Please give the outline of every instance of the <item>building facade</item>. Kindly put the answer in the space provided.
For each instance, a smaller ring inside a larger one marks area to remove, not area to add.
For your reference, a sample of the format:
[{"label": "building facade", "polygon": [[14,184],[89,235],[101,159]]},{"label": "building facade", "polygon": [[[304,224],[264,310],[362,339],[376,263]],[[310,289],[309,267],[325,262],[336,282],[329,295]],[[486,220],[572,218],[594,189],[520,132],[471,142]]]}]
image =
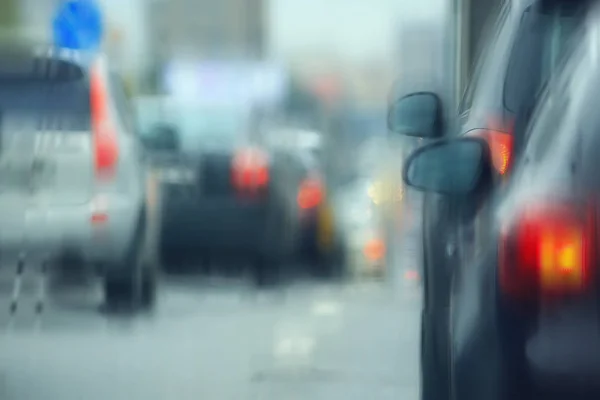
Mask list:
[{"label": "building facade", "polygon": [[181,54],[190,54],[196,57],[212,59],[262,58],[265,52],[267,29],[265,6],[265,0],[155,0],[151,3],[150,20],[149,24],[152,28],[152,41],[155,47],[157,57],[163,59],[175,57]]}]

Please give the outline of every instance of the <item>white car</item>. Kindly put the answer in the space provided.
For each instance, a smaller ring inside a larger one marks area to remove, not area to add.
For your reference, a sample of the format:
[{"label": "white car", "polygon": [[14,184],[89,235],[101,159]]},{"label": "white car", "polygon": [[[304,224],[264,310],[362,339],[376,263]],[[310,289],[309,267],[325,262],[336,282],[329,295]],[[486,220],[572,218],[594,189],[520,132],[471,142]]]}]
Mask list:
[{"label": "white car", "polygon": [[106,305],[134,302],[141,306],[150,306],[154,301],[157,260],[153,253],[154,210],[151,180],[147,177],[143,149],[134,131],[132,116],[121,81],[100,57],[87,66],[79,62],[76,54],[23,47],[0,53],[0,253],[3,265],[13,262],[30,269],[42,263],[63,271],[83,270],[90,267],[102,273]]},{"label": "white car", "polygon": [[368,194],[372,183],[372,178],[359,178],[354,181],[345,185],[335,196],[334,205],[335,218],[338,225],[338,240],[341,241],[344,253],[343,257],[347,274],[352,277],[371,276],[384,276],[386,271],[386,257],[385,232],[376,205]]}]

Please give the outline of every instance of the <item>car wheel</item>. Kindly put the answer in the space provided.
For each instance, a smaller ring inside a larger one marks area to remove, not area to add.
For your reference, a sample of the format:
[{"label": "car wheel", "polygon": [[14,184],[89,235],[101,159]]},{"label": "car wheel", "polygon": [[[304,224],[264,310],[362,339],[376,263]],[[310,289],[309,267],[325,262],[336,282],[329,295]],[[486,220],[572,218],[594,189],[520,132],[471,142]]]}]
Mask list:
[{"label": "car wheel", "polygon": [[105,272],[104,285],[105,304],[110,309],[117,307],[130,307],[134,309],[140,308],[145,309],[153,306],[156,298],[157,276],[158,268],[155,255],[151,253],[152,249],[148,242],[145,220],[146,215],[142,214],[139,221],[129,250],[120,265],[111,267]]},{"label": "car wheel", "polygon": [[347,259],[345,247],[341,244],[336,244],[330,253],[321,255],[319,263],[316,264],[317,267],[315,273],[319,277],[325,278],[327,279],[342,280],[347,276]]},{"label": "car wheel", "polygon": [[157,285],[157,279],[156,272],[149,268],[142,268],[142,271],[130,273],[117,272],[109,273],[104,277],[104,293],[106,306],[111,309],[123,307],[140,308],[144,309],[151,308],[154,304],[156,299]]},{"label": "car wheel", "polygon": [[281,261],[275,257],[263,256],[257,256],[253,263],[253,273],[254,281],[257,287],[265,287],[275,285],[281,281]]}]

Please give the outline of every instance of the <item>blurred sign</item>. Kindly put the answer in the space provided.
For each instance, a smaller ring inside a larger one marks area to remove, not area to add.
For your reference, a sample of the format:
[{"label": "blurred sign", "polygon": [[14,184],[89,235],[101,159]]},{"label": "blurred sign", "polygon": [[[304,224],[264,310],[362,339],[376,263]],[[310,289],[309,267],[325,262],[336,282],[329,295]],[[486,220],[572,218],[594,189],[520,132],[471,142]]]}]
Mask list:
[{"label": "blurred sign", "polygon": [[267,63],[254,63],[250,62],[236,63],[214,62],[182,63],[175,62],[169,65],[165,72],[165,79],[167,91],[173,96],[193,98],[195,101],[213,103],[217,102],[234,103],[255,103],[266,104],[281,101],[287,89],[287,76],[282,67]]},{"label": "blurred sign", "polygon": [[59,47],[76,50],[95,50],[100,46],[103,34],[102,18],[100,10],[97,4],[92,0],[67,0],[60,4],[53,21],[53,31],[55,44]]}]

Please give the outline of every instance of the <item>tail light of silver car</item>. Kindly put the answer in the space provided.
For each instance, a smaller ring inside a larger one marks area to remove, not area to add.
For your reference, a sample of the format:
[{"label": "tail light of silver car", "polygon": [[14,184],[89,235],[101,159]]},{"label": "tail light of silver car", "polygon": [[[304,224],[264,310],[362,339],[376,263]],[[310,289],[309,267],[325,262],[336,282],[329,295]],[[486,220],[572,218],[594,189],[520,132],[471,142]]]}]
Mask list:
[{"label": "tail light of silver car", "polygon": [[95,154],[95,169],[97,180],[101,182],[111,181],[114,177],[118,161],[119,154],[118,141],[115,128],[112,124],[109,113],[106,90],[102,77],[98,69],[92,68],[90,87],[90,97],[93,141]]},{"label": "tail light of silver car", "polygon": [[96,180],[95,189],[95,193],[91,203],[92,208],[90,220],[92,224],[103,224],[107,222],[108,218],[107,210],[108,208],[107,200],[102,194],[108,189],[113,186],[119,157],[119,149],[116,128],[112,123],[109,113],[107,94],[100,71],[97,65],[91,69],[90,92],[91,119],[94,156],[94,167]]},{"label": "tail light of silver car", "polygon": [[503,292],[515,298],[525,300],[549,300],[571,295],[578,295],[587,291],[594,282],[596,254],[595,212],[590,205],[580,206],[568,203],[556,203],[526,207],[510,222],[502,226],[499,252],[499,283]]},{"label": "tail light of silver car", "polygon": [[90,220],[93,225],[101,225],[105,224],[108,220],[108,213],[109,201],[107,196],[99,194],[96,194],[92,199],[90,203],[91,212],[91,216]]}]

